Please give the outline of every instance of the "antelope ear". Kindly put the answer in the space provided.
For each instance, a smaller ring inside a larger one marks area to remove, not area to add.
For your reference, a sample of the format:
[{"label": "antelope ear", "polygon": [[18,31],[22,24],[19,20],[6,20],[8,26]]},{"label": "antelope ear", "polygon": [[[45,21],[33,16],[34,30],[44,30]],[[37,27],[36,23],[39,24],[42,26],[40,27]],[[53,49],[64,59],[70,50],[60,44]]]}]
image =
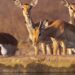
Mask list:
[{"label": "antelope ear", "polygon": [[62,2],[61,2],[64,6],[68,7],[70,4],[67,0],[62,0]]},{"label": "antelope ear", "polygon": [[21,8],[22,5],[20,0],[13,0],[15,5],[16,5],[16,6]]},{"label": "antelope ear", "polygon": [[43,24],[45,28],[48,27],[48,20],[45,20],[44,19]]},{"label": "antelope ear", "polygon": [[39,0],[32,0],[30,4],[30,6],[35,7],[37,5],[38,1]]}]

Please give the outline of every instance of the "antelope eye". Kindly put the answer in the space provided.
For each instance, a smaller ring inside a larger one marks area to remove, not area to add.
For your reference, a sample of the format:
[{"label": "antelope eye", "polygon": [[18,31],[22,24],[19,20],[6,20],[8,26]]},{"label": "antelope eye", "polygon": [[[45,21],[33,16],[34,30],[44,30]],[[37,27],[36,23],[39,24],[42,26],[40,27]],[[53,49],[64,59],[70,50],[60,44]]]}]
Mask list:
[{"label": "antelope eye", "polygon": [[69,8],[73,10],[73,8],[71,7]]},{"label": "antelope eye", "polygon": [[75,11],[71,6],[70,8],[74,13]]}]

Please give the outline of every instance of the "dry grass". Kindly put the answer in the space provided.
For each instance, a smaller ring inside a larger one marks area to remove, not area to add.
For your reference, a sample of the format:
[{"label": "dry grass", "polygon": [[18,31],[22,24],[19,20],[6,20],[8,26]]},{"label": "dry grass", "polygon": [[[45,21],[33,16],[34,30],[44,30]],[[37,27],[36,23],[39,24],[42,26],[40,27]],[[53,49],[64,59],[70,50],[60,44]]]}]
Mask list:
[{"label": "dry grass", "polygon": [[38,57],[32,56],[26,56],[24,57],[0,57],[0,64],[4,64],[5,66],[9,66],[14,67],[16,65],[23,65],[25,67],[29,64],[33,62],[41,64],[44,64],[48,66],[61,68],[62,67],[68,68],[73,64],[75,64],[75,59],[74,61],[75,57],[73,56],[36,56]]}]

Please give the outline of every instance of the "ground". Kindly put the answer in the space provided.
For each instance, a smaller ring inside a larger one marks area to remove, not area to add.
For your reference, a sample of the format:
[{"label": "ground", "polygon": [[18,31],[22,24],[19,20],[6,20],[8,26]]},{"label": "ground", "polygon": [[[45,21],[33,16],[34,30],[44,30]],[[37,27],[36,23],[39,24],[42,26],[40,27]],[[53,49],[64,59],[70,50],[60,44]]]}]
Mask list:
[{"label": "ground", "polygon": [[69,72],[73,73],[75,70],[75,59],[74,61],[75,57],[73,56],[40,56],[34,57],[34,56],[16,57],[18,56],[14,57],[15,56],[11,57],[0,57],[1,58],[0,61],[0,72],[11,72],[9,73],[16,72],[25,72],[23,73],[28,72],[33,72],[31,73],[38,72],[46,72],[44,73],[49,72],[57,72],[58,73],[62,72],[66,73],[64,72]]}]

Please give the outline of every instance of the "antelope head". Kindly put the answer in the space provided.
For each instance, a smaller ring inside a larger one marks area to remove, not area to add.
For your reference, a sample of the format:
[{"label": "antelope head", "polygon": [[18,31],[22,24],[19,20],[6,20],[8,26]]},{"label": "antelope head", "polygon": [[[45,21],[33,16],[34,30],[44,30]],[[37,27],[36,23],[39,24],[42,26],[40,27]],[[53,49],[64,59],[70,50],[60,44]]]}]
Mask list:
[{"label": "antelope head", "polygon": [[[75,14],[75,3],[71,3],[68,8],[69,8],[69,10]],[[75,16],[74,15],[74,17],[75,17]]]},{"label": "antelope head", "polygon": [[63,5],[67,7],[67,9],[68,7],[70,11],[75,12],[75,3],[71,3],[67,1],[69,0],[63,0]]},{"label": "antelope head", "polygon": [[70,19],[69,23],[74,24],[75,24],[75,3],[70,3],[66,0],[63,0],[65,4],[63,5],[66,6],[68,8]]},{"label": "antelope head", "polygon": [[39,39],[41,31],[42,26],[42,22],[40,20],[39,26],[35,27],[32,32],[33,38],[34,45],[35,43],[36,45],[39,41]]},{"label": "antelope head", "polygon": [[23,13],[25,14],[29,14],[29,13],[31,9],[31,8],[36,6],[38,2],[38,0],[32,0],[30,4],[25,3],[27,4],[22,4],[20,0],[14,0],[15,5],[16,5],[22,9],[23,9]]}]

